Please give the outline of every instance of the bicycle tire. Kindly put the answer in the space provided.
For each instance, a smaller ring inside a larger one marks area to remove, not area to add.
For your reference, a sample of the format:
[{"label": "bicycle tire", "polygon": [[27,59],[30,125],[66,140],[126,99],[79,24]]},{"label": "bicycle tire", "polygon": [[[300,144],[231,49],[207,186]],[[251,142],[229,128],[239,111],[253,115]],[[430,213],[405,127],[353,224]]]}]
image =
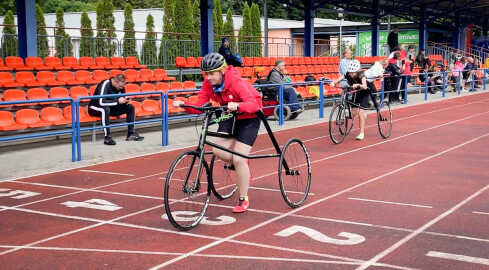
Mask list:
[{"label": "bicycle tire", "polygon": [[392,114],[389,103],[386,100],[382,101],[377,112],[378,127],[380,134],[384,139],[389,137],[392,131]]},{"label": "bicycle tire", "polygon": [[[285,144],[280,155],[279,165],[278,168],[279,182],[281,193],[285,201],[290,207],[295,208],[301,206],[307,198],[311,183],[311,164],[308,152],[305,146],[301,140],[297,138],[290,138]],[[289,169],[289,173],[286,172],[284,165],[286,163]],[[307,172],[304,178],[303,172]]]},{"label": "bicycle tire", "polygon": [[336,144],[338,144],[342,142],[348,133],[348,118],[346,118],[346,107],[342,104],[337,104],[331,112],[329,122],[329,132],[331,140]]},{"label": "bicycle tire", "polygon": [[226,199],[230,197],[235,193],[238,188],[237,181],[237,177],[235,171],[229,167],[221,161],[216,161],[216,156],[212,155],[210,166],[210,170],[212,174],[212,182],[211,189],[212,187],[212,192],[215,196],[221,200]]},{"label": "bicycle tire", "polygon": [[[166,216],[173,226],[181,230],[188,230],[194,228],[203,218],[209,204],[211,192],[211,188],[209,187],[210,173],[209,167],[205,160],[200,161],[200,154],[196,151],[186,151],[176,158],[171,166],[166,178],[164,196],[164,200]],[[201,174],[197,177],[198,163],[202,162]],[[207,183],[202,182],[203,172],[207,178]],[[206,187],[205,192],[200,192],[205,185]]]}]

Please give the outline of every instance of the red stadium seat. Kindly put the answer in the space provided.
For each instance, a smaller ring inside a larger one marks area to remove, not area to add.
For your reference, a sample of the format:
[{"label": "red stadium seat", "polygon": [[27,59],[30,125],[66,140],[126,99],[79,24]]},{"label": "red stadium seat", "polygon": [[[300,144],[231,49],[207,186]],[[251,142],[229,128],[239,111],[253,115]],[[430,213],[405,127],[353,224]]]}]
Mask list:
[{"label": "red stadium seat", "polygon": [[147,68],[147,66],[145,65],[140,65],[137,58],[136,57],[128,56],[125,58],[125,62],[126,66],[122,66],[122,68]]},{"label": "red stadium seat", "polygon": [[98,81],[96,82],[101,82],[101,81],[109,79],[109,77],[108,73],[104,70],[94,70],[92,76],[93,74],[93,80]]},{"label": "red stadium seat", "polygon": [[135,110],[135,115],[138,116],[148,116],[153,115],[153,112],[147,111],[142,110],[141,105],[142,104],[136,101],[130,101],[130,105],[131,104],[134,106]]},{"label": "red stadium seat", "polygon": [[50,70],[53,68],[45,66],[43,61],[42,58],[33,56],[29,56],[31,57],[26,57],[25,61],[27,66],[33,69],[38,70]]},{"label": "red stadium seat", "polygon": [[[27,90],[27,100],[44,100],[49,99],[48,94],[46,90],[42,88],[32,88]],[[42,103],[37,103],[40,104],[52,104],[57,102],[40,102]]]},{"label": "red stadium seat", "polygon": [[183,90],[184,88],[182,83],[177,81],[175,82],[171,82],[170,85],[170,89],[173,90]]},{"label": "red stadium seat", "polygon": [[57,81],[61,82],[66,85],[74,85],[83,84],[86,82],[82,81],[81,82],[77,80],[76,80],[74,76],[72,71],[58,71],[56,77],[57,77]]},{"label": "red stadium seat", "polygon": [[157,81],[173,81],[177,79],[175,77],[171,77],[167,76],[166,71],[165,69],[154,69],[153,71],[153,75]]},{"label": "red stadium seat", "polygon": [[126,66],[124,59],[122,57],[118,57],[115,56],[111,57],[110,62],[112,66],[116,66],[116,68],[123,68],[121,67]]},{"label": "red stadium seat", "polygon": [[22,109],[16,112],[16,123],[18,124],[25,125],[30,128],[43,127],[51,126],[51,123],[42,121],[39,117],[39,114],[37,110],[29,109]]},{"label": "red stadium seat", "polygon": [[117,75],[122,74],[123,76],[124,72],[121,70],[113,69],[109,71],[109,77],[115,77]]},{"label": "red stadium seat", "polygon": [[[25,93],[23,90],[15,89],[10,89],[6,90],[2,93],[4,94],[3,101],[7,102],[12,101],[25,101],[26,99]],[[31,103],[29,104],[15,104],[12,106],[25,106],[34,105]]]},{"label": "red stadium seat", "polygon": [[156,91],[160,91],[164,93],[166,93],[170,88],[168,83],[162,82],[158,82],[160,83],[156,83]]},{"label": "red stadium seat", "polygon": [[[140,87],[140,91],[143,92],[153,92],[157,91],[155,89],[155,85],[151,83],[142,83]],[[152,94],[150,95],[148,96],[159,96],[157,95],[159,94]],[[144,95],[147,97],[148,95]]]},{"label": "red stadium seat", "polygon": [[[125,89],[124,87],[125,93],[140,93],[140,87],[136,84],[128,83],[130,84],[126,84]],[[134,97],[136,96],[131,96]]]},{"label": "red stadium seat", "polygon": [[146,112],[150,112],[152,114],[161,114],[162,112],[158,105],[158,103],[156,100],[148,99],[142,101],[142,110]]},{"label": "red stadium seat", "polygon": [[198,61],[196,57],[188,57],[187,60],[187,65],[190,67],[196,67],[194,68],[200,67],[200,63],[199,65]]},{"label": "red stadium seat", "polygon": [[0,129],[1,131],[5,131],[14,130],[23,129],[27,128],[27,125],[21,124],[16,123],[14,120],[13,115],[11,112],[7,111],[0,111]]},{"label": "red stadium seat", "polygon": [[55,77],[54,73],[50,71],[40,71],[38,72],[37,73],[37,80],[40,82],[42,82],[49,86],[59,86],[64,85],[64,83],[56,80]]},{"label": "red stadium seat", "polygon": [[33,73],[29,71],[20,71],[16,73],[16,82],[23,85],[27,87],[35,87],[42,86],[46,85],[46,83],[37,81]]},{"label": "red stadium seat", "polygon": [[56,70],[61,70],[68,69],[70,68],[63,65],[60,58],[56,57],[46,57],[44,60],[46,66]]},{"label": "red stadium seat", "polygon": [[[49,95],[51,99],[64,98],[69,98],[69,93],[67,88],[61,87],[54,87],[49,90]],[[71,101],[60,101],[60,103],[68,103]]]},{"label": "red stadium seat", "polygon": [[77,80],[82,84],[96,84],[100,81],[95,80],[92,78],[92,74],[89,71],[85,70],[79,70],[75,72],[75,79]]},{"label": "red stadium seat", "polygon": [[77,58],[70,56],[66,56],[68,57],[63,57],[63,59],[62,61],[64,66],[69,69],[80,70],[85,70],[89,69],[89,66],[81,65],[80,64],[77,59]]},{"label": "red stadium seat", "polygon": [[147,69],[140,69],[139,74],[140,72],[140,78],[142,82],[158,81],[157,80],[153,75],[153,72],[151,70]]},{"label": "red stadium seat", "polygon": [[[80,122],[90,122],[97,121],[98,119],[98,118],[87,115],[84,110],[81,106],[77,108],[79,108]],[[71,113],[71,106],[66,106],[63,111],[65,119],[69,120],[71,124],[72,111]]]},{"label": "red stadium seat", "polygon": [[175,66],[178,68],[186,68],[191,66],[188,66],[187,62],[185,57],[176,57],[175,60]]},{"label": "red stadium seat", "polygon": [[98,56],[100,57],[96,57],[96,64],[97,66],[101,66],[106,69],[116,69],[119,67],[115,65],[112,65],[109,58],[104,56]]},{"label": "red stadium seat", "polygon": [[80,57],[80,65],[84,66],[88,66],[88,69],[104,69],[104,66],[97,65],[95,61],[92,57]]},{"label": "red stadium seat", "polygon": [[193,81],[184,81],[183,84],[183,88],[186,90],[193,90],[197,89],[196,83]]},{"label": "red stadium seat", "polygon": [[21,57],[13,56],[7,56],[5,59],[5,66],[13,69],[14,70],[20,71],[23,70],[34,70],[32,69],[34,68],[25,66],[23,59]]},{"label": "red stadium seat", "polygon": [[127,82],[139,82],[144,81],[140,78],[138,70],[132,69],[126,69],[125,72],[125,77]]},{"label": "red stadium seat", "polygon": [[69,92],[71,97],[72,97],[75,101],[78,97],[87,96],[89,95],[88,90],[86,87],[80,86],[73,86],[75,87],[71,87]]},{"label": "red stadium seat", "polygon": [[10,67],[6,67],[2,58],[0,58],[0,71],[10,71],[14,69]]}]

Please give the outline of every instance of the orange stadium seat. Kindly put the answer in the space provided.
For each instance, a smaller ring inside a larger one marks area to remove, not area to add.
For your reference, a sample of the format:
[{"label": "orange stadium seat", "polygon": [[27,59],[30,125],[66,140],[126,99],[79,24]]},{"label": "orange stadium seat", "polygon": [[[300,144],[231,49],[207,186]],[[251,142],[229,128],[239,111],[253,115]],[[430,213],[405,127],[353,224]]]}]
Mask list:
[{"label": "orange stadium seat", "polygon": [[13,70],[13,68],[7,67],[6,67],[2,58],[0,58],[0,71],[8,71]]},{"label": "orange stadium seat", "polygon": [[175,66],[178,68],[183,68],[190,67],[187,64],[186,58],[184,57],[176,57],[175,60]]},{"label": "orange stadium seat", "polygon": [[18,124],[25,125],[30,128],[43,127],[51,126],[51,122],[45,122],[40,119],[38,111],[33,109],[22,109],[16,112],[16,123]]},{"label": "orange stadium seat", "polygon": [[115,76],[120,74],[124,75],[124,72],[121,70],[115,69],[113,69],[109,71],[109,77],[115,77]]},{"label": "orange stadium seat", "polygon": [[190,104],[191,103],[196,103],[198,100],[198,96],[196,95],[191,95],[193,96],[189,96],[188,100]]},{"label": "orange stadium seat", "polygon": [[318,58],[319,57],[311,57],[311,63],[314,65],[319,65]]},{"label": "orange stadium seat", "polygon": [[182,83],[177,81],[173,81],[175,82],[171,82],[170,85],[170,89],[173,90],[183,90],[184,88]]},{"label": "orange stadium seat", "polygon": [[269,65],[271,66],[275,66],[275,63],[278,59],[275,57],[270,57],[269,60]]},{"label": "orange stadium seat", "polygon": [[253,57],[253,66],[261,66],[262,64],[262,58],[260,57]]},{"label": "orange stadium seat", "polygon": [[251,67],[244,67],[243,70],[243,77],[248,78],[254,77],[253,76],[253,71]]},{"label": "orange stadium seat", "polygon": [[136,101],[130,101],[130,105],[131,104],[134,106],[135,110],[135,115],[138,116],[148,116],[153,114],[153,112],[147,111],[142,110],[141,105],[142,104]]},{"label": "orange stadium seat", "polygon": [[127,82],[138,82],[143,81],[140,77],[138,71],[134,69],[126,69],[125,72],[125,77]]},{"label": "orange stadium seat", "polygon": [[[48,94],[46,90],[42,88],[31,88],[27,90],[27,100],[44,100],[49,99]],[[57,102],[41,102],[37,104],[52,104]]]},{"label": "orange stadium seat", "polygon": [[[140,93],[140,87],[136,84],[128,83],[130,84],[126,84],[125,89],[124,87],[125,93]],[[134,95],[133,97],[135,97]]]},{"label": "orange stadium seat", "polygon": [[[15,89],[8,89],[3,92],[4,96],[3,99],[5,102],[14,101],[25,101],[26,99],[25,93],[23,90]],[[32,105],[32,103],[30,104],[15,104],[12,106],[27,106]]]},{"label": "orange stadium seat", "polygon": [[87,68],[90,69],[104,69],[104,67],[96,64],[95,60],[91,57],[80,57],[80,65],[89,67]]},{"label": "orange stadium seat", "polygon": [[300,65],[299,60],[299,58],[297,57],[291,57],[292,65],[297,66],[295,65]]},{"label": "orange stadium seat", "polygon": [[[67,88],[63,87],[52,87],[49,91],[49,95],[51,99],[64,98],[69,98],[69,93]],[[69,101],[60,101],[60,103],[69,103]]]},{"label": "orange stadium seat", "polygon": [[147,68],[147,66],[145,65],[141,65],[136,57],[128,56],[125,59],[125,66],[122,66],[122,68],[137,68],[135,69],[142,68]]},{"label": "orange stadium seat", "polygon": [[50,71],[41,71],[37,72],[37,80],[40,82],[42,82],[49,86],[59,86],[64,85],[64,83],[56,80],[54,73]]},{"label": "orange stadium seat", "polygon": [[101,82],[101,81],[109,79],[109,75],[108,75],[107,71],[103,70],[94,70],[92,76],[93,74],[93,80],[98,81],[96,82]]},{"label": "orange stadium seat", "polygon": [[112,66],[116,66],[116,68],[121,68],[126,65],[124,59],[122,57],[118,57],[114,56],[112,58],[111,56],[110,62]]},{"label": "orange stadium seat", "polygon": [[175,77],[171,77],[167,76],[166,71],[165,69],[154,69],[153,71],[153,75],[156,79],[158,81],[172,81],[177,79]]},{"label": "orange stadium seat", "polygon": [[162,113],[161,108],[160,110],[157,100],[147,99],[142,101],[142,110],[146,112],[150,112],[152,114],[160,114]]},{"label": "orange stadium seat", "polygon": [[270,64],[270,58],[266,57],[262,57],[261,60],[263,66],[269,66]]},{"label": "orange stadium seat", "polygon": [[[90,122],[98,120],[98,118],[92,117],[86,114],[82,106],[79,107],[80,122]],[[63,110],[64,115],[65,119],[69,120],[71,124],[72,113],[71,110],[71,106],[66,106]]]},{"label": "orange stadium seat", "polygon": [[245,58],[241,58],[244,60],[243,64],[244,68],[246,66],[250,67],[248,66],[253,66],[254,62],[253,64],[253,58],[251,57],[243,57]]},{"label": "orange stadium seat", "polygon": [[153,76],[153,72],[151,70],[147,69],[140,69],[139,73],[141,74],[139,75],[142,82],[144,82],[157,81],[156,77]]},{"label": "orange stadium seat", "polygon": [[156,83],[156,91],[160,91],[164,93],[166,93],[170,88],[169,84],[164,82],[158,82],[160,83]]},{"label": "orange stadium seat", "polygon": [[196,67],[194,68],[200,67],[200,66],[196,57],[187,57],[187,65],[190,67]]},{"label": "orange stadium seat", "polygon": [[25,66],[23,59],[21,57],[13,56],[7,56],[5,59],[5,66],[13,69],[18,71],[21,70],[33,70],[33,68]]},{"label": "orange stadium seat", "polygon": [[97,58],[96,56],[96,61],[95,61],[97,66],[101,66],[105,69],[114,69],[118,68],[118,66],[112,65],[109,58],[104,56],[98,56]]},{"label": "orange stadium seat", "polygon": [[75,78],[82,84],[94,84],[98,83],[98,81],[93,79],[92,76],[90,72],[86,70],[77,70],[75,73]]},{"label": "orange stadium seat", "polygon": [[311,57],[303,57],[304,63],[306,65],[311,65],[312,63]]},{"label": "orange stadium seat", "polygon": [[62,63],[60,58],[56,57],[46,57],[44,60],[46,66],[56,70],[60,70],[69,69],[69,67],[65,67]]},{"label": "orange stadium seat", "polygon": [[184,81],[183,84],[183,88],[187,90],[193,90],[197,89],[196,83],[193,81]]},{"label": "orange stadium seat", "polygon": [[23,86],[30,87],[35,87],[42,86],[46,85],[46,83],[37,81],[33,73],[29,71],[20,71],[16,73],[16,82],[23,85]]},{"label": "orange stadium seat", "polygon": [[64,66],[68,69],[81,70],[85,70],[89,69],[89,66],[81,65],[80,64],[77,59],[77,58],[70,56],[66,56],[68,57],[63,57],[63,59],[62,61]]},{"label": "orange stadium seat", "polygon": [[41,110],[41,120],[45,122],[51,123],[51,125],[62,125],[71,124],[71,121],[64,118],[63,114],[61,109],[57,107],[46,107]]},{"label": "orange stadium seat", "polygon": [[43,61],[42,58],[34,56],[29,56],[31,57],[26,57],[25,62],[25,64],[26,66],[36,70],[50,70],[53,68],[45,66]]},{"label": "orange stadium seat", "polygon": [[[140,87],[140,91],[143,92],[153,92],[157,91],[155,89],[155,85],[151,83],[142,83]],[[152,94],[150,95],[145,95],[148,96],[158,96],[158,94]]]},{"label": "orange stadium seat", "polygon": [[73,85],[84,84],[84,81],[79,82],[81,81],[76,80],[72,71],[68,71],[64,70],[66,71],[58,71],[56,75],[57,79],[57,81],[61,82],[66,85]]},{"label": "orange stadium seat", "polygon": [[86,96],[88,96],[89,95],[88,90],[86,87],[80,86],[73,86],[75,87],[71,87],[69,92],[71,97],[75,100],[79,97]]},{"label": "orange stadium seat", "polygon": [[27,128],[27,125],[21,124],[16,123],[14,120],[13,115],[11,112],[7,111],[0,111],[0,129],[1,131],[5,131],[14,130],[23,129]]}]

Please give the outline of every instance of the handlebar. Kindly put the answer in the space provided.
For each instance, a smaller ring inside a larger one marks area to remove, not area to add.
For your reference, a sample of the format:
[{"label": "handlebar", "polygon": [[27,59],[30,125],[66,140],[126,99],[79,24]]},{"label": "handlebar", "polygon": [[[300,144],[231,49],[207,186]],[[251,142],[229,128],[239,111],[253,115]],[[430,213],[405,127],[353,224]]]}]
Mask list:
[{"label": "handlebar", "polygon": [[[212,106],[212,104],[208,102],[201,106],[197,106],[182,104],[178,107],[185,108],[183,107],[192,108],[203,112],[218,111],[228,111],[228,106]],[[238,105],[238,109],[239,111],[239,107]]]}]

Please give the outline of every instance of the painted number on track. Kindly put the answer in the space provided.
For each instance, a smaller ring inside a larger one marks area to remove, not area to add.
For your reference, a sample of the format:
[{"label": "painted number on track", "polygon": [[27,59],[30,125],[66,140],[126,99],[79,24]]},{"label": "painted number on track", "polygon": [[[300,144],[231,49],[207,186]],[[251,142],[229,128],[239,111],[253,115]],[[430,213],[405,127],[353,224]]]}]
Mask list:
[{"label": "painted number on track", "polygon": [[[223,215],[212,219],[212,220],[205,216],[203,218],[200,223],[200,224],[217,226],[215,225],[228,225],[233,223],[237,220],[236,219],[232,217]],[[187,218],[191,216],[194,216],[198,214],[198,212],[188,211],[173,211],[172,214],[175,220],[175,221],[180,222],[188,221]],[[167,215],[165,214],[161,216],[164,219],[168,219]]]},{"label": "painted number on track", "polygon": [[313,229],[306,227],[295,225],[290,227],[275,234],[276,236],[287,237],[299,232],[304,234],[313,239],[320,242],[325,243],[337,245],[352,245],[359,244],[365,241],[364,237],[360,235],[346,232],[341,232],[336,236],[347,238],[345,239],[339,239],[331,238]]},{"label": "painted number on track", "polygon": [[10,197],[13,199],[22,199],[38,195],[42,194],[40,193],[27,191],[19,190],[12,190],[4,188],[0,188],[0,197]]},{"label": "painted number on track", "polygon": [[100,210],[109,211],[115,211],[123,208],[121,207],[108,201],[100,199],[91,199],[83,202],[79,202],[69,201],[62,203],[61,204],[71,208],[76,208],[80,207],[85,208]]}]

